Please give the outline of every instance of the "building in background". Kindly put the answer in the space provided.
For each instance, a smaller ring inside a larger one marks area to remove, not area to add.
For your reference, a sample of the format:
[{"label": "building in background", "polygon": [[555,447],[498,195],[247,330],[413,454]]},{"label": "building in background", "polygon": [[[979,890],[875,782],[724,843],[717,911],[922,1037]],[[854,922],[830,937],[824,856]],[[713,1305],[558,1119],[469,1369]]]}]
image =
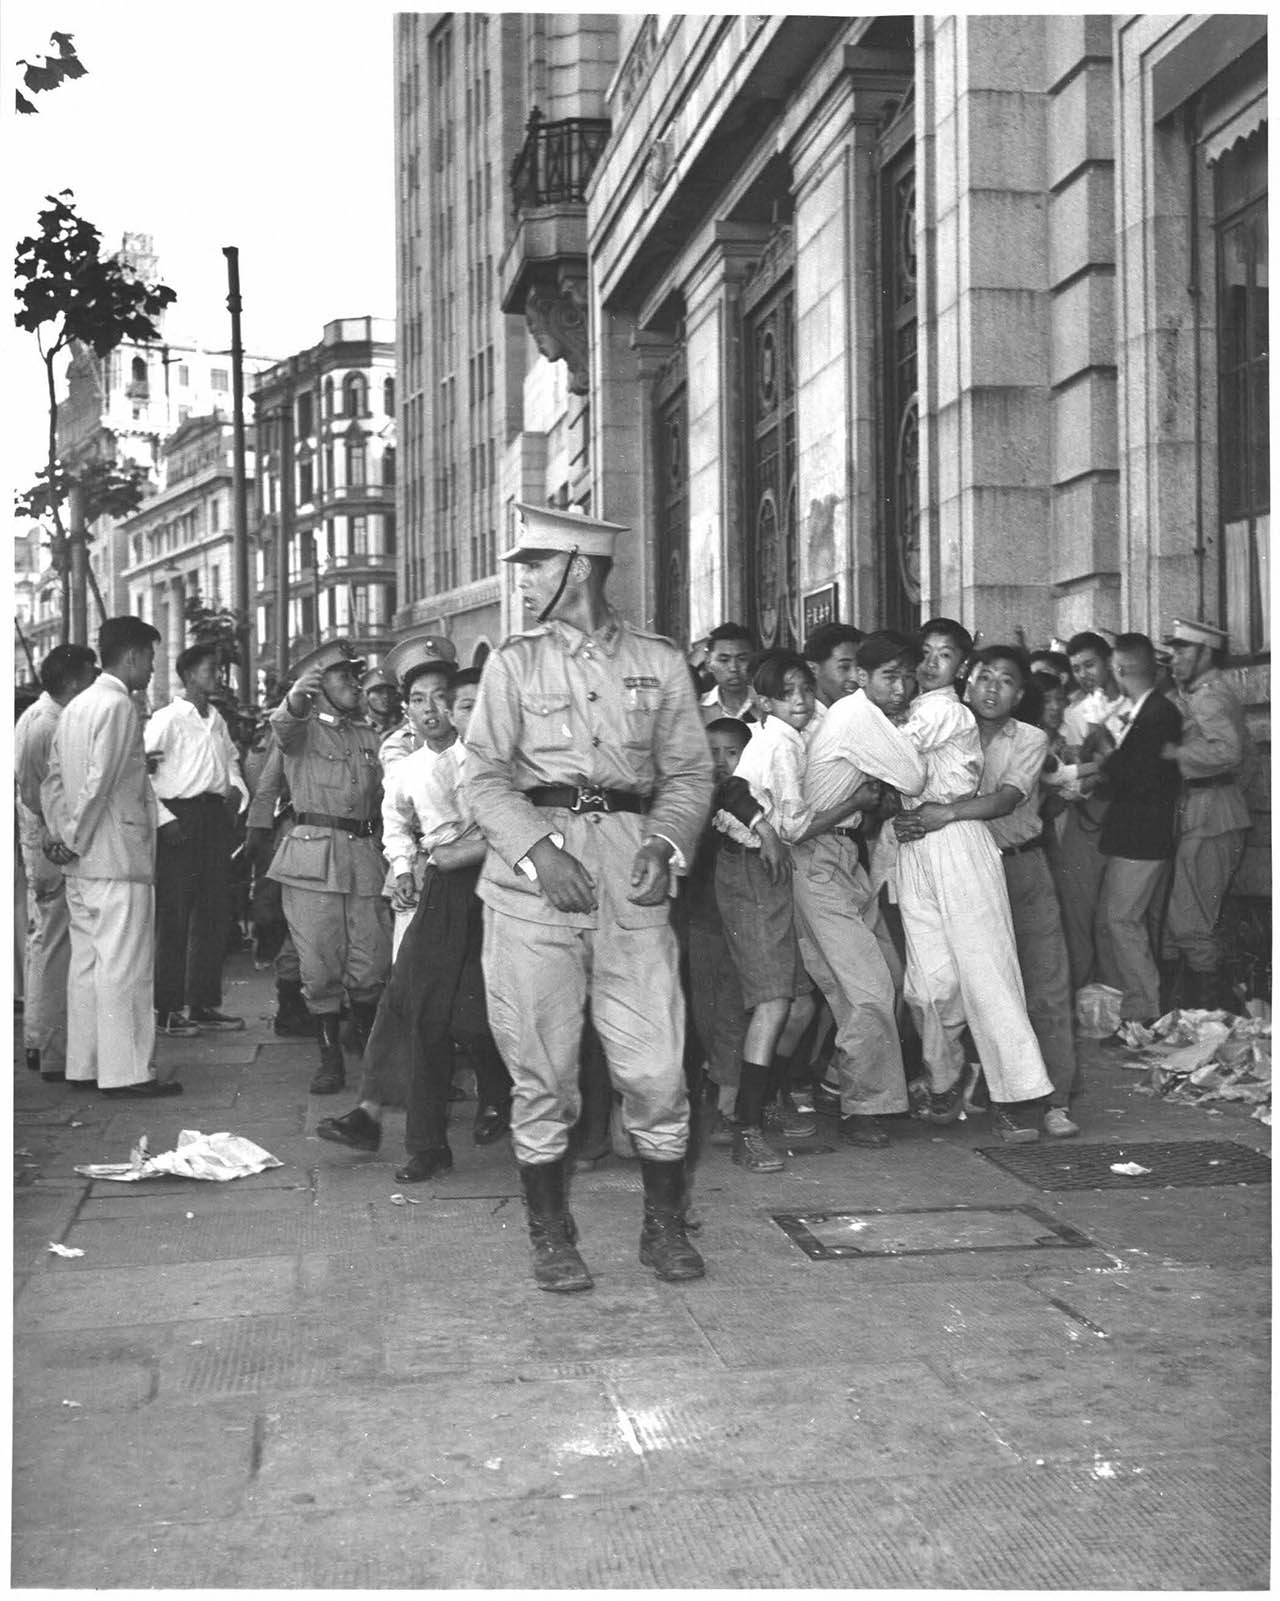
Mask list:
[{"label": "building in background", "polygon": [[[126,342],[102,359],[85,347],[75,347],[67,371],[68,393],[57,412],[57,450],[63,466],[70,471],[94,462],[141,465],[147,470],[152,487],[158,484],[162,446],[187,419],[219,413],[232,416],[232,379],[230,352],[172,334],[172,311],[159,319],[161,338],[148,346]],[[124,572],[131,562],[121,520],[103,516],[89,525],[91,566],[108,616],[127,610]],[[161,273],[150,234],[125,234],[119,256],[145,280],[154,281]],[[270,364],[267,357],[244,355],[246,393],[253,383],[253,375]],[[98,612],[92,594],[89,601],[90,637],[96,636]],[[42,463],[35,463],[31,471],[32,482]]]},{"label": "building in background", "polygon": [[[230,417],[216,413],[187,419],[162,445],[157,492],[120,525],[126,564],[121,575],[124,594],[121,609],[148,620],[161,633],[149,695],[153,705],[165,704],[182,687],[175,670],[176,659],[189,643],[187,608],[194,603],[216,612],[233,605],[234,574],[233,427]],[[247,452],[246,477],[251,487],[254,473],[252,452]]]},{"label": "building in background", "polygon": [[[397,247],[399,370],[402,388],[398,626],[429,626],[454,637],[461,662],[477,662],[519,622],[497,556],[511,542],[514,501],[590,505],[585,185],[608,135],[603,99],[617,60],[618,17],[593,15],[424,13],[396,17]],[[506,268],[517,237],[529,240],[528,263],[510,278]]]},{"label": "building in background", "polygon": [[13,602],[15,626],[14,649],[14,681],[16,685],[38,685],[38,668],[45,657],[60,641],[61,615],[60,587],[43,544],[43,531],[37,524],[20,524],[13,540],[14,571],[13,576]]},{"label": "building in background", "polygon": [[362,654],[375,663],[391,644],[396,588],[396,397],[395,324],[368,316],[327,322],[321,342],[261,372],[252,395],[256,436],[258,534],[252,576],[257,598],[256,632],[259,674],[284,678],[298,659],[326,639],[348,637]]}]

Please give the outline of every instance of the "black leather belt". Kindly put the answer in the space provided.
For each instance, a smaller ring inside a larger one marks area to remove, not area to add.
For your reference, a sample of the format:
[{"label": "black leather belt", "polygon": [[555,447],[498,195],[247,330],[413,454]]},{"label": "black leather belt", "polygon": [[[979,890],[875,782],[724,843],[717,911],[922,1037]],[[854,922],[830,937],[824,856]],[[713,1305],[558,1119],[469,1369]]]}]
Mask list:
[{"label": "black leather belt", "polygon": [[617,789],[582,787],[567,785],[537,786],[523,793],[535,807],[558,808],[580,813],[625,812],[643,815],[650,810],[650,797]]},{"label": "black leather belt", "polygon": [[320,813],[300,811],[295,814],[295,820],[298,824],[339,829],[357,838],[371,838],[375,831],[374,821],[344,818]]},{"label": "black leather belt", "polygon": [[167,807],[175,805],[181,805],[212,802],[222,804],[227,800],[228,796],[207,792],[196,796],[178,797],[159,797],[162,803]]},{"label": "black leather belt", "polygon": [[1190,790],[1230,786],[1236,783],[1236,776],[1232,774],[1221,774],[1212,776],[1189,779],[1185,780],[1185,787]]},{"label": "black leather belt", "polygon": [[1011,856],[1021,854],[1037,849],[1044,849],[1045,843],[1043,836],[1039,836],[1027,842],[1013,846],[1000,848],[1001,857]]}]

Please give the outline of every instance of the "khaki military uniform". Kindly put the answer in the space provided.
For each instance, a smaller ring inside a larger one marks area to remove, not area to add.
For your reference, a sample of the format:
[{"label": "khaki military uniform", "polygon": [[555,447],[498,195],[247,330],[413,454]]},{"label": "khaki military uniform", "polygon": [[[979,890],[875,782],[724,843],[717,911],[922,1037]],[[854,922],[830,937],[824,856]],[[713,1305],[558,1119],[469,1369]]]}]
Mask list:
[{"label": "khaki military uniform", "polygon": [[390,917],[381,895],[385,870],[376,837],[360,826],[378,824],[381,781],[377,733],[370,725],[320,708],[295,718],[286,699],[272,712],[271,723],[282,754],[295,820],[280,842],[268,876],[281,884],[284,912],[299,958],[304,997],[313,1014],[338,1013],[345,992],[353,1002],[376,1002],[387,975],[390,959]]},{"label": "khaki military uniform", "polygon": [[[676,846],[676,864],[691,862],[713,793],[709,752],[687,667],[673,644],[612,616],[591,636],[558,620],[510,640],[488,659],[469,728],[467,770],[473,812],[490,845],[477,891],[486,906],[484,962],[489,1023],[513,1079],[512,1135],[516,1159],[523,1164],[550,1163],[563,1156],[579,1113],[578,1052],[587,1000],[623,1105],[623,1120],[641,1156],[668,1163],[684,1156],[688,1134],[688,1104],[683,1072],[684,1006],[667,903],[642,907],[628,900],[634,855],[646,837],[661,836]],[[526,858],[530,848],[550,834],[559,835],[595,883],[598,908],[590,913],[560,912],[540,892]],[[526,797],[536,787],[567,785],[623,791],[651,798],[648,815],[537,806]]]},{"label": "khaki military uniform", "polygon": [[1210,669],[1174,699],[1184,718],[1177,762],[1183,781],[1173,879],[1166,916],[1164,945],[1169,956],[1184,955],[1191,972],[1216,972],[1222,957],[1216,930],[1225,893],[1241,859],[1251,819],[1241,788],[1248,780],[1252,749],[1241,701],[1227,678],[1219,669]]}]

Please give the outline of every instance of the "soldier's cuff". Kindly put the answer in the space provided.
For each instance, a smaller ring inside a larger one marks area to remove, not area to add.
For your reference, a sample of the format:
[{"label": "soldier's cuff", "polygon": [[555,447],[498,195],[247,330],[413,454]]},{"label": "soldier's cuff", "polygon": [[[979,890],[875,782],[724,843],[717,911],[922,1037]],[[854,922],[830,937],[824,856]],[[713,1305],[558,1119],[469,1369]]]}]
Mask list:
[{"label": "soldier's cuff", "polygon": [[[538,879],[536,870],[530,858],[526,855],[519,858],[514,864],[514,868],[531,882],[537,883]],[[544,838],[550,838],[554,846],[558,849],[564,849],[565,837],[560,831],[551,831],[548,835],[540,836]]]},{"label": "soldier's cuff", "polygon": [[683,874],[687,872],[687,859],[677,842],[668,835],[655,829],[641,842],[646,844],[649,839],[661,839],[672,847],[672,855],[669,865],[673,872]]}]

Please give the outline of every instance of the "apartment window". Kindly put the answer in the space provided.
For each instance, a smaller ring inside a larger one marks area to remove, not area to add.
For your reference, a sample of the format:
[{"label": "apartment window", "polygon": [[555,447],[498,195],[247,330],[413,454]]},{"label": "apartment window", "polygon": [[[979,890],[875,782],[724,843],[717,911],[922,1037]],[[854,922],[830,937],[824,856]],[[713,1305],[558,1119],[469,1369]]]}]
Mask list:
[{"label": "apartment window", "polygon": [[323,389],[323,400],[324,414],[326,418],[332,418],[334,414],[334,403],[335,387],[333,377],[327,377],[324,382]]},{"label": "apartment window", "polygon": [[390,417],[395,415],[395,379],[388,376],[384,381],[383,388],[383,401],[384,413]]},{"label": "apartment window", "polygon": [[311,502],[314,497],[313,464],[309,459],[299,462],[298,469],[298,501],[300,505]]},{"label": "apartment window", "polygon": [[220,531],[221,515],[221,506],[220,499],[215,496],[209,502],[209,522],[211,533]]},{"label": "apartment window", "polygon": [[387,486],[394,485],[395,481],[396,457],[396,448],[388,445],[384,450],[382,458],[382,483]]},{"label": "apartment window", "polygon": [[346,481],[349,486],[362,486],[366,484],[367,462],[367,448],[364,436],[357,434],[348,437],[346,441]]},{"label": "apartment window", "polygon": [[298,435],[305,438],[313,433],[313,398],[311,392],[307,391],[298,395],[296,403],[296,425]]},{"label": "apartment window", "polygon": [[349,374],[343,382],[344,415],[350,418],[360,417],[367,414],[367,383],[361,374]]},{"label": "apartment window", "polygon": [[352,555],[364,555],[368,553],[368,520],[366,516],[351,517],[350,526],[350,548]]},{"label": "apartment window", "polygon": [[179,387],[190,387],[190,370],[188,365],[181,363],[178,367],[178,383]]},{"label": "apartment window", "polygon": [[1237,141],[1214,165],[1214,225],[1217,269],[1218,355],[1218,452],[1221,614],[1232,655],[1252,655],[1269,649],[1269,436],[1267,130],[1265,125],[1246,139]]},{"label": "apartment window", "polygon": [[221,567],[215,563],[210,570],[210,604],[215,608],[221,606],[222,601],[221,592]]},{"label": "apartment window", "polygon": [[210,385],[212,390],[216,392],[226,392],[230,389],[229,370],[221,368],[212,368],[210,372]]},{"label": "apartment window", "polygon": [[323,490],[327,493],[332,493],[335,483],[334,451],[331,443],[326,443],[323,452]]}]

